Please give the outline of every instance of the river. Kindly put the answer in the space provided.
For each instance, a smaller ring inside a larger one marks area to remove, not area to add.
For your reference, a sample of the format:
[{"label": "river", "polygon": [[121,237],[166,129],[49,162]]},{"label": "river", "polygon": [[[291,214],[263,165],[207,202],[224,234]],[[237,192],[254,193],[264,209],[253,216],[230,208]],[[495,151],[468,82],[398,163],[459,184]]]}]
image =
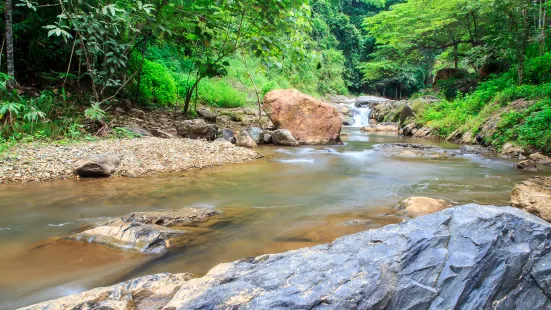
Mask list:
[{"label": "river", "polygon": [[[257,149],[267,157],[256,162],[142,178],[117,178],[93,180],[77,180],[0,186],[0,241],[3,248],[0,255],[0,309],[10,309],[114,283],[141,275],[162,272],[191,272],[201,276],[216,264],[268,253],[274,253],[327,242],[343,235],[404,220],[391,214],[393,208],[401,199],[413,196],[424,196],[446,199],[456,204],[469,203],[507,205],[510,191],[515,184],[534,175],[543,175],[550,170],[533,173],[523,172],[513,169],[511,160],[473,155],[459,155],[452,158],[437,160],[413,158],[399,158],[374,146],[381,143],[409,142],[439,145],[445,149],[456,150],[458,145],[399,137],[392,134],[366,134],[352,128],[346,128],[351,134],[342,146],[318,146],[291,148],[264,146]],[[145,256],[123,252],[98,245],[81,244],[56,238],[131,212],[159,210],[202,205],[213,206],[222,211],[227,219],[186,247],[161,256]]]}]

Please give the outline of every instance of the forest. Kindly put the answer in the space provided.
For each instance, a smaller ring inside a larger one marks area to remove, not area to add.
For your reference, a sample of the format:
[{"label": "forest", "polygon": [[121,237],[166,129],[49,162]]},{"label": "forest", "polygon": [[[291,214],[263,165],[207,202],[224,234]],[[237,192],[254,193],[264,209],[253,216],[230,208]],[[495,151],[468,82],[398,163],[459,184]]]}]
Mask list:
[{"label": "forest", "polygon": [[490,143],[499,144],[507,140],[518,141],[549,152],[551,133],[547,125],[551,119],[550,96],[551,66],[548,33],[548,0],[502,0],[312,0],[196,1],[174,0],[137,1],[77,0],[7,0],[2,3],[4,12],[0,60],[2,97],[0,109],[2,142],[91,138],[89,133],[113,134],[109,127],[110,111],[125,100],[150,109],[172,109],[193,118],[198,105],[221,107],[255,106],[269,90],[292,87],[319,98],[337,94],[351,95],[372,94],[394,99],[405,99],[431,95],[442,99],[438,104],[419,108],[416,120],[420,125],[430,124],[442,138],[456,131],[477,130],[489,115],[517,99],[534,100],[538,102],[526,110],[509,112],[499,125],[499,134]]}]

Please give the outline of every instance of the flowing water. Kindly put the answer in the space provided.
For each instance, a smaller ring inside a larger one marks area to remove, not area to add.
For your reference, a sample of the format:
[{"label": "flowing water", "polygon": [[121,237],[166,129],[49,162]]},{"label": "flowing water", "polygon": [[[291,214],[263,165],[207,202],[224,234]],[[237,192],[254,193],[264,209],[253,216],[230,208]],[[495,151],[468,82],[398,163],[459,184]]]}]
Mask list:
[{"label": "flowing water", "polygon": [[[389,214],[399,200],[412,196],[425,196],[447,199],[455,203],[508,204],[508,196],[514,184],[531,176],[550,173],[546,171],[535,173],[515,171],[510,160],[469,155],[462,155],[442,160],[397,157],[391,152],[374,148],[375,144],[399,142],[434,143],[426,140],[415,141],[390,134],[365,134],[349,127],[351,134],[341,146],[321,146],[290,148],[267,146],[258,149],[267,158],[250,163],[143,178],[118,178],[95,180],[78,180],[0,186],[0,275],[0,309],[10,309],[114,283],[142,275],[161,272],[190,272],[201,275],[217,264],[267,253],[275,253],[330,241],[343,235],[398,222],[403,219]],[[101,223],[130,212],[159,210],[198,205],[214,206],[222,211],[227,221],[215,225],[212,232],[199,236],[193,244],[161,256],[147,256],[124,252],[97,245],[83,244],[55,239],[96,223]],[[441,147],[455,149],[455,145],[438,142]]]},{"label": "flowing water", "polygon": [[371,110],[368,106],[364,105],[360,106],[362,107],[357,107],[353,104],[349,105],[350,109],[352,112],[352,118],[353,122],[352,127],[359,127],[368,126],[369,124],[369,119],[371,114]]}]

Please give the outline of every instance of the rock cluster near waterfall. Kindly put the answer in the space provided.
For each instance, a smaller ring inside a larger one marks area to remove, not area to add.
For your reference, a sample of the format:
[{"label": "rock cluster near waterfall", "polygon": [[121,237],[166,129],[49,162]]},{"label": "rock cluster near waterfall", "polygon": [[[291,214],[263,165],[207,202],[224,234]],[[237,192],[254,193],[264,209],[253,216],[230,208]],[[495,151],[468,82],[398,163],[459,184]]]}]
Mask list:
[{"label": "rock cluster near waterfall", "polygon": [[[140,278],[108,288],[98,289],[24,308],[43,310],[77,308],[144,309],[143,302],[156,301],[154,309],[309,309],[316,307],[334,309],[551,309],[551,224],[516,208],[484,206],[472,204],[449,209],[402,223],[343,237],[332,243],[279,254],[265,255],[250,259],[218,265],[203,277],[187,280],[178,276],[160,275]],[[160,284],[168,280],[174,281],[168,288]],[[143,283],[149,283],[145,291]],[[146,293],[136,294],[143,289]]]}]

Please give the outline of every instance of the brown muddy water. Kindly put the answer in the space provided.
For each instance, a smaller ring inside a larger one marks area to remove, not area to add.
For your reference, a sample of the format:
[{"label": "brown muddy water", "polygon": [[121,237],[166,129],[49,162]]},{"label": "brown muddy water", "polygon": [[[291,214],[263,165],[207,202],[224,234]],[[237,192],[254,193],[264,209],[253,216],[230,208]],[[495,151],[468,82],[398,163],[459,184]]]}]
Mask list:
[{"label": "brown muddy water", "polygon": [[[143,178],[118,178],[95,180],[80,180],[0,186],[0,309],[11,309],[118,282],[142,275],[163,272],[191,272],[201,276],[216,264],[268,253],[276,253],[331,241],[340,236],[401,221],[398,217],[389,214],[398,201],[409,196],[425,196],[446,199],[458,204],[469,203],[507,205],[510,191],[515,184],[531,176],[549,174],[549,170],[536,173],[521,172],[513,169],[511,160],[470,155],[462,155],[442,160],[398,158],[392,152],[376,149],[375,144],[401,142],[436,144],[446,149],[457,150],[457,145],[397,137],[391,134],[367,134],[348,128],[351,133],[342,146],[320,146],[289,148],[266,146],[258,149],[267,158],[250,163]],[[163,256],[145,256],[100,246],[56,239],[88,226],[104,222],[134,211],[151,211],[202,205],[215,207],[224,213],[223,221],[214,226],[213,230],[199,236],[185,248],[173,249]]]}]

